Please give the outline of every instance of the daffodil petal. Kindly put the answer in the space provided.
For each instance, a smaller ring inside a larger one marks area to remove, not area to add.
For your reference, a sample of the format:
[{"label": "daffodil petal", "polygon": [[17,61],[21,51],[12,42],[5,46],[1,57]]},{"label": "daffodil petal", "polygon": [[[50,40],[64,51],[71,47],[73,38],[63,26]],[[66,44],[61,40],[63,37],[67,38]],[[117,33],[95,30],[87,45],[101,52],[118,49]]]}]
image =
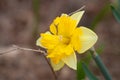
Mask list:
[{"label": "daffodil petal", "polygon": [[82,17],[84,13],[84,11],[80,11],[78,12],[77,12],[71,15],[70,17],[75,20],[77,21],[76,27],[77,26]]},{"label": "daffodil petal", "polygon": [[[41,47],[45,48],[41,43],[41,37],[39,37],[36,42],[37,47],[38,46],[42,46]],[[44,33],[46,34],[50,34],[50,32],[48,31],[46,32]]]},{"label": "daffodil petal", "polygon": [[42,46],[41,41],[41,37],[39,37],[36,42],[36,45],[39,46],[43,47],[44,49],[44,46]]},{"label": "daffodil petal", "polygon": [[57,34],[57,30],[54,24],[51,24],[50,27],[50,31],[54,34],[56,35]]},{"label": "daffodil petal", "polygon": [[61,61],[60,60],[58,64],[56,64],[51,61],[51,66],[53,67],[54,71],[57,71],[61,69],[64,65],[65,64]]},{"label": "daffodil petal", "polygon": [[66,46],[64,50],[65,55],[70,55],[75,52],[74,51],[74,50],[71,44],[70,44]]},{"label": "daffodil petal", "polygon": [[76,70],[77,66],[77,61],[75,53],[74,53],[69,56],[64,57],[62,60],[65,64],[66,64],[71,68],[75,70]]},{"label": "daffodil petal", "polygon": [[38,40],[37,44],[42,47],[49,49],[53,49],[59,42],[59,36],[55,35],[53,35],[49,32],[45,32],[47,33],[42,33],[40,38]]},{"label": "daffodil petal", "polygon": [[61,18],[57,17],[50,26],[50,30],[52,33],[56,35],[58,32],[57,27],[59,23],[60,19]]},{"label": "daffodil petal", "polygon": [[58,25],[58,35],[61,35],[66,37],[70,37],[71,36],[73,32],[76,27],[76,20],[72,19],[71,17],[66,14],[62,14],[60,18],[60,21]]},{"label": "daffodil petal", "polygon": [[81,35],[79,35],[80,45],[81,45],[80,49],[76,50],[79,52],[77,53],[83,53],[90,48],[95,44],[98,38],[99,37],[95,34],[97,33],[95,33],[91,30],[88,28],[84,27],[80,27],[79,29],[78,27],[78,31],[79,31]]}]

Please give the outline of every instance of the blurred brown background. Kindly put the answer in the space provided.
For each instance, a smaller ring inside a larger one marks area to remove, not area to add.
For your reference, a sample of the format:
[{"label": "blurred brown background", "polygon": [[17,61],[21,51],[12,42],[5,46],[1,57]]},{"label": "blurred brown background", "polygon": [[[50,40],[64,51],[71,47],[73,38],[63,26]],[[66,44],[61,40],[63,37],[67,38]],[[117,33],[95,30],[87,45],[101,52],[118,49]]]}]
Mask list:
[{"label": "blurred brown background", "polygon": [[[105,0],[39,0],[39,10],[38,23],[35,22],[35,14],[33,10],[33,1],[31,0],[0,0],[0,51],[6,51],[12,48],[11,46],[14,44],[24,47],[25,47],[37,49],[40,47],[36,47],[35,42],[37,38],[38,38],[40,33],[49,30],[49,26],[52,21],[55,17],[60,15],[62,13],[69,13],[74,11],[85,5],[85,11],[86,11],[80,23],[80,25],[90,27],[91,24],[96,16],[101,10],[105,5],[115,2],[115,0],[111,1]],[[37,53],[28,51],[16,50],[4,55],[0,55],[0,80],[54,80],[54,78],[50,69],[43,56]],[[98,34],[99,38],[98,43],[97,41],[96,47],[100,45],[100,44],[104,44],[105,46],[103,53],[101,54],[100,55],[103,61],[108,68],[109,71],[113,78],[113,80],[119,80],[120,78],[120,61],[119,63],[120,57],[120,24],[118,24],[111,12],[110,10],[104,17],[96,26],[95,32]],[[76,71],[72,70],[65,66],[63,69],[58,72],[57,73],[59,80],[75,80],[76,78]],[[92,64],[91,67],[92,70],[100,80],[104,80],[104,79],[100,72],[95,64]],[[36,27],[36,24],[38,24],[38,27]]]}]

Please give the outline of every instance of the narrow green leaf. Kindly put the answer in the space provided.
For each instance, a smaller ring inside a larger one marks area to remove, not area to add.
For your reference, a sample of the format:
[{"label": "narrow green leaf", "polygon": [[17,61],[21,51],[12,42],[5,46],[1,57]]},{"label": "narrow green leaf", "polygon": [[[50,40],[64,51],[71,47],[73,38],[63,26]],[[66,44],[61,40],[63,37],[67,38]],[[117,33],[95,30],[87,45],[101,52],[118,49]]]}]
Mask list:
[{"label": "narrow green leaf", "polygon": [[82,63],[82,67],[85,73],[89,79],[90,80],[98,80],[96,76],[95,77],[91,71],[90,71],[85,63]]},{"label": "narrow green leaf", "polygon": [[118,0],[118,8],[120,11],[120,0]]},{"label": "narrow green leaf", "polygon": [[104,6],[95,18],[92,23],[90,27],[92,30],[96,30],[94,29],[98,26],[96,26],[105,16],[109,11],[110,9],[110,5],[108,4]]},{"label": "narrow green leaf", "polygon": [[33,0],[33,10],[36,20],[39,20],[39,12],[40,0]]},{"label": "narrow green leaf", "polygon": [[82,62],[86,63],[87,67],[89,65],[90,61],[92,58],[92,56],[91,56],[89,51],[87,51],[85,56],[81,58],[77,65],[77,80],[84,80],[86,76],[84,71],[82,67]]},{"label": "narrow green leaf", "polygon": [[113,13],[114,16],[119,23],[120,23],[120,13],[119,9],[117,9],[112,5],[111,4],[111,9]]},{"label": "narrow green leaf", "polygon": [[89,66],[90,61],[92,58],[92,56],[91,56],[89,51],[87,51],[85,57],[81,58],[81,61],[85,62],[87,66],[88,64]]},{"label": "narrow green leaf", "polygon": [[98,48],[96,50],[98,54],[101,54],[103,52],[105,45],[104,44],[100,44]]},{"label": "narrow green leaf", "polygon": [[[32,0],[33,9],[34,17],[34,23],[32,31],[32,34],[34,38],[33,40],[36,41],[38,33],[38,28],[39,28],[38,24],[39,26],[40,17],[39,12],[40,0]],[[35,43],[35,42],[34,41],[34,43]]]},{"label": "narrow green leaf", "polygon": [[103,75],[106,80],[112,80],[112,78],[108,71],[106,67],[103,63],[101,59],[94,49],[91,49],[90,52],[94,60],[99,68]]},{"label": "narrow green leaf", "polygon": [[82,67],[82,61],[79,61],[77,64],[77,80],[84,80],[85,79],[85,75],[84,71]]}]

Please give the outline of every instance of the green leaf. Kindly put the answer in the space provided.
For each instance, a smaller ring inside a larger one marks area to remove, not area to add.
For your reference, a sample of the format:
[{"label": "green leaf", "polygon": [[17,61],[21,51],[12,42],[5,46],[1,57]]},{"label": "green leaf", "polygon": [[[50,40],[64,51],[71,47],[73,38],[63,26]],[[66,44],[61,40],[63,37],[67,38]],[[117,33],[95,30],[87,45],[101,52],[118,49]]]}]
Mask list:
[{"label": "green leaf", "polygon": [[98,80],[96,76],[95,77],[91,71],[90,71],[85,63],[82,63],[82,67],[85,73],[89,79],[90,80]]},{"label": "green leaf", "polygon": [[82,67],[82,61],[79,61],[77,64],[77,80],[84,80],[85,78],[85,73]]},{"label": "green leaf", "polygon": [[118,8],[120,11],[120,0],[118,0]]},{"label": "green leaf", "polygon": [[40,1],[38,0],[33,0],[33,11],[35,15],[35,17],[38,21],[39,19],[39,11]]},{"label": "green leaf", "polygon": [[112,10],[114,16],[119,23],[120,23],[120,10],[115,8],[112,4],[111,6],[111,10]]},{"label": "green leaf", "polygon": [[[38,31],[39,27],[38,24],[39,26],[40,17],[39,12],[40,4],[40,0],[32,0],[33,9],[34,17],[34,22],[32,32],[32,36],[34,37],[33,41],[35,41],[36,41],[38,33],[40,33]],[[32,42],[34,43],[36,42]]]},{"label": "green leaf", "polygon": [[108,80],[112,80],[112,78],[106,67],[99,56],[96,52],[94,48],[90,50],[90,52],[94,61],[95,61],[98,67],[102,73],[105,79]]},{"label": "green leaf", "polygon": [[85,62],[88,66],[90,62],[90,61],[92,58],[92,57],[89,51],[87,51],[85,57],[81,58],[81,61]]},{"label": "green leaf", "polygon": [[105,45],[104,44],[100,44],[98,48],[96,50],[98,54],[101,54],[103,51],[105,47]]},{"label": "green leaf", "polygon": [[94,29],[98,26],[95,26],[105,17],[108,12],[109,14],[110,9],[110,5],[108,4],[104,6],[95,18],[91,24],[90,28],[93,30],[96,30]]}]

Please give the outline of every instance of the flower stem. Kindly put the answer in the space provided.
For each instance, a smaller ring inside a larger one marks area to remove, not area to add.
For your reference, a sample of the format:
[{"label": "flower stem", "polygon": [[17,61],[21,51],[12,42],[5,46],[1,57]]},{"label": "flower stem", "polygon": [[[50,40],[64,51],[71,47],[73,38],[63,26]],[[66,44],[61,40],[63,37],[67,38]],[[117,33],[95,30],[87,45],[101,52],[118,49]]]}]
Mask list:
[{"label": "flower stem", "polygon": [[39,49],[39,50],[27,48],[20,47],[16,45],[13,45],[13,48],[9,50],[2,52],[4,51],[0,52],[0,55],[3,55],[11,52],[17,50],[22,50],[29,51],[38,52],[42,54],[43,54],[43,55],[49,66],[54,76],[55,80],[57,80],[57,77],[50,63],[46,57],[46,52],[42,50]]},{"label": "flower stem", "polygon": [[31,51],[43,53],[43,55],[49,66],[54,76],[55,80],[57,80],[57,77],[50,63],[46,57],[46,55],[45,51],[32,49],[27,48],[23,48],[15,45],[16,48],[23,50]]},{"label": "flower stem", "polygon": [[46,57],[47,56],[43,55],[49,66],[54,76],[55,80],[57,80],[57,76],[50,63]]},{"label": "flower stem", "polygon": [[97,53],[93,47],[90,51],[90,52],[92,56],[92,57],[98,66],[103,75],[106,80],[112,80],[112,78],[108,71],[106,67]]},{"label": "flower stem", "polygon": [[46,55],[46,52],[42,50],[38,49],[39,50],[27,48],[20,47],[16,45],[13,45],[11,49],[9,49],[6,51],[0,51],[0,55],[3,55],[11,52],[17,50],[22,50],[29,51],[38,52],[43,54]]}]

